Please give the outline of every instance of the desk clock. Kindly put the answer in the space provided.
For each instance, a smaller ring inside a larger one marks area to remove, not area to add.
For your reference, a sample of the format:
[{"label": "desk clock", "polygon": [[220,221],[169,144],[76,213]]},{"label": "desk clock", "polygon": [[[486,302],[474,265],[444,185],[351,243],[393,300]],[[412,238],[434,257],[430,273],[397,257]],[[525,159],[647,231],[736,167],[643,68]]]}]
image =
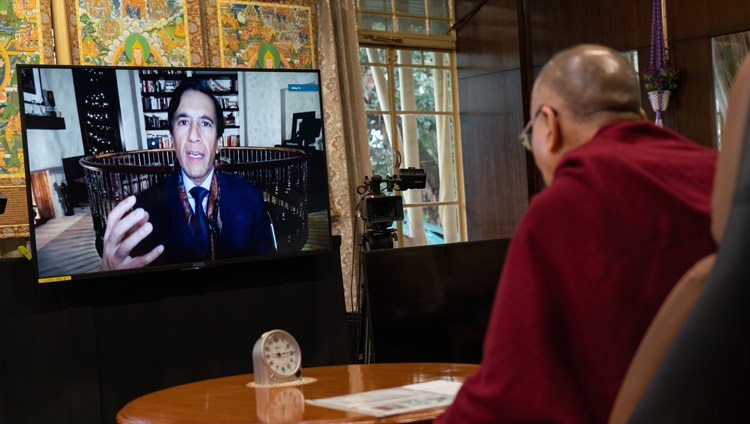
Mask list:
[{"label": "desk clock", "polygon": [[275,329],[263,333],[254,345],[253,354],[253,364],[254,382],[258,385],[268,385],[298,381],[301,377],[301,351],[298,343],[292,335],[284,330]]}]

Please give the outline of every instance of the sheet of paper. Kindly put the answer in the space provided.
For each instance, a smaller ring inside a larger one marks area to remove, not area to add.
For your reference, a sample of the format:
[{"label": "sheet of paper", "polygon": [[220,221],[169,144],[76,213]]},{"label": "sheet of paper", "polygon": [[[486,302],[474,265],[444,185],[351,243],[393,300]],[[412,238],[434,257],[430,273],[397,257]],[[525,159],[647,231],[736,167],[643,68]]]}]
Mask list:
[{"label": "sheet of paper", "polygon": [[461,382],[441,380],[435,380],[432,381],[401,386],[404,388],[448,395],[455,396],[463,384]]},{"label": "sheet of paper", "polygon": [[420,410],[450,405],[453,401],[462,383],[449,381],[437,380],[429,382],[413,384],[394,388],[382,389],[347,395],[318,399],[306,400],[308,404],[340,410],[349,411],[380,417]]}]

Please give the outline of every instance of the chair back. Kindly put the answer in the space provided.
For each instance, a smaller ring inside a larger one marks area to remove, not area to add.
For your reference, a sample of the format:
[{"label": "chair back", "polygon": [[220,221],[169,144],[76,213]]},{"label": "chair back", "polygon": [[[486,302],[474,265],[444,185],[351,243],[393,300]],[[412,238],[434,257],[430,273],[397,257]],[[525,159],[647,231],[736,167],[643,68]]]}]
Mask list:
[{"label": "chair back", "polygon": [[750,261],[750,147],[750,76],[750,56],[744,60],[735,77],[730,93],[728,109],[712,194],[712,233],[719,246],[717,253],[701,260],[676,285],[665,300],[644,336],[623,381],[610,416],[609,423],[735,422],[739,418],[750,418],[750,408],[745,407],[750,390]]}]

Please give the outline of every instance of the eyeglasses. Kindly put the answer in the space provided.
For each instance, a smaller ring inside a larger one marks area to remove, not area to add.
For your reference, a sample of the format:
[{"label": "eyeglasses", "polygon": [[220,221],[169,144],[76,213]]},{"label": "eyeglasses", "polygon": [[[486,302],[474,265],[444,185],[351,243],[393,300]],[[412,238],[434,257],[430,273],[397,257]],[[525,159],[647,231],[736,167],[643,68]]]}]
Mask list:
[{"label": "eyeglasses", "polygon": [[530,152],[532,151],[531,136],[531,129],[534,122],[541,112],[542,106],[540,105],[529,121],[519,135],[519,139],[522,145],[526,150]]}]

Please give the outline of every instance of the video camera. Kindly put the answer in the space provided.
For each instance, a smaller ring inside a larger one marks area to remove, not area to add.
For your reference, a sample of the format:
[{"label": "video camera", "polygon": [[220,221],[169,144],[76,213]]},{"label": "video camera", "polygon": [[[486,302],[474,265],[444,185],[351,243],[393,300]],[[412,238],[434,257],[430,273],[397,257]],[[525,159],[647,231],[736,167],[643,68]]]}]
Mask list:
[{"label": "video camera", "polygon": [[387,195],[382,191],[391,192],[395,190],[401,191],[411,189],[422,189],[426,187],[426,173],[421,169],[411,167],[399,170],[399,175],[383,177],[375,174],[372,178],[365,177],[363,186],[358,187],[358,194],[364,195],[359,207],[360,216],[365,223],[367,231],[363,238],[370,248],[392,247],[392,242],[395,238],[395,233],[390,227],[394,221],[400,221],[404,219],[403,198],[399,195]]}]

